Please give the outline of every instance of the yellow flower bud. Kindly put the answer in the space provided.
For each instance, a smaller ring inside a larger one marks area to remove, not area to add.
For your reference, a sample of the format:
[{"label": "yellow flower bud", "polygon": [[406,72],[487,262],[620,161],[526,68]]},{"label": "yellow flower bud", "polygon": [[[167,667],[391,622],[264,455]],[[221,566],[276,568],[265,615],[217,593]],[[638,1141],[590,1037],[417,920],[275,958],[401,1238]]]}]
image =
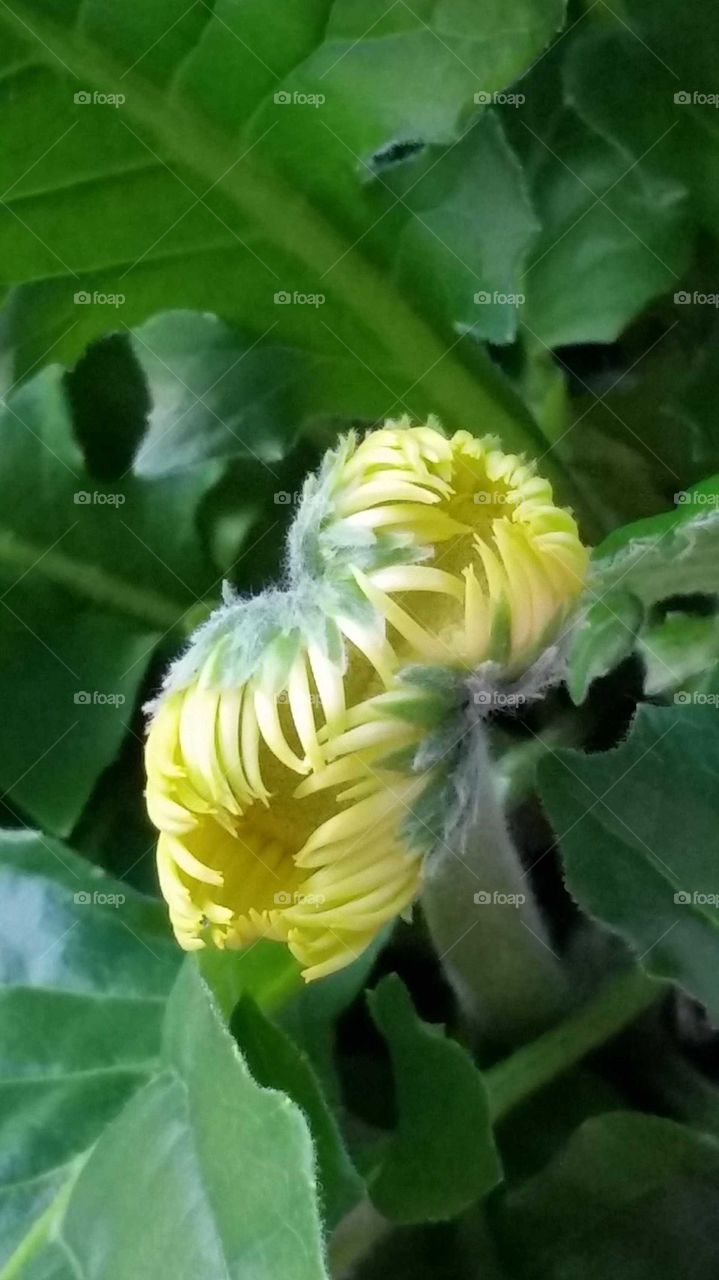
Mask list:
[{"label": "yellow flower bud", "polygon": [[[422,850],[409,848],[401,833],[402,823],[427,782],[407,767],[433,705],[432,696],[417,689],[375,693],[347,709],[334,694],[339,671],[326,656],[299,648],[291,664],[286,685],[277,693],[265,663],[242,686],[218,688],[209,683],[207,669],[188,687],[163,698],[151,727],[146,750],[148,812],[160,832],[157,854],[160,881],[179,943],[189,950],[209,944],[237,949],[263,937],[286,942],[309,980],[331,972],[356,959],[385,923],[406,909],[419,893]],[[347,684],[377,684],[377,677],[358,654],[354,669],[346,674]],[[398,752],[405,767],[392,764]]]},{"label": "yellow flower bud", "polygon": [[322,481],[331,498],[322,514],[318,538],[321,553],[328,546],[327,562],[332,563],[336,547],[347,546],[347,562],[358,588],[389,624],[389,637],[399,662],[418,661],[472,667],[492,658],[512,673],[524,669],[551,640],[569,613],[583,585],[588,559],[571,513],[554,505],[551,486],[523,458],[503,453],[493,437],[478,439],[462,430],[447,439],[435,420],[413,428],[407,418],[389,422],[360,441],[348,437],[328,468]]},{"label": "yellow flower bud", "polygon": [[[408,907],[419,893],[423,852],[438,838],[422,814],[424,792],[444,810],[446,793],[426,791],[454,743],[451,723],[427,744],[427,733],[463,702],[459,675],[493,659],[511,679],[551,643],[581,589],[587,558],[571,514],[553,505],[551,487],[524,461],[462,431],[447,439],[433,420],[417,428],[402,419],[369,434],[360,442],[350,433],[308,482],[289,538],[288,585],[250,600],[230,599],[199,630],[188,653],[178,658],[155,709],[146,750],[148,812],[160,832],[157,855],[160,881],[178,940],[185,947],[243,947],[263,937],[286,942],[309,980],[331,972],[354,960],[384,925]],[[414,664],[450,668],[449,673],[406,673],[401,668]]]}]

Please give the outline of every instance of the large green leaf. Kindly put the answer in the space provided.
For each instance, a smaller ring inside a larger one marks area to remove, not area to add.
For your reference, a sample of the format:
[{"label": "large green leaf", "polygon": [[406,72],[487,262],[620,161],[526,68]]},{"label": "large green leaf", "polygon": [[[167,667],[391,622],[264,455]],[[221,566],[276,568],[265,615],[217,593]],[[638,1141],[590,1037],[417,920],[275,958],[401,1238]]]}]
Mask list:
[{"label": "large green leaf", "polygon": [[0,461],[6,492],[0,531],[0,625],[3,659],[0,688],[6,724],[0,748],[0,782],[11,800],[55,832],[68,833],[87,799],[97,775],[117,752],[156,641],[183,621],[206,592],[218,589],[217,574],[200,543],[196,514],[198,502],[220,473],[216,461],[152,483],[127,470],[121,477],[100,481],[90,473],[73,430],[62,369],[51,367],[11,394],[1,416]]},{"label": "large green leaf", "polygon": [[287,1097],[255,1084],[193,963],[187,962],[167,1007],[160,1072],[133,1099],[100,1139],[54,1219],[46,1225],[47,1239],[31,1267],[19,1270],[21,1280],[33,1280],[40,1274],[93,1280],[154,1280],[166,1271],[178,1280],[194,1280],[201,1275],[238,1280],[323,1280],[325,1276],[313,1152],[306,1121]]},{"label": "large green leaf", "polygon": [[378,383],[373,397],[357,385],[365,375],[360,365],[342,349],[333,355],[313,355],[271,342],[241,341],[238,335],[214,316],[199,312],[164,312],[128,333],[132,350],[147,381],[150,403],[147,427],[133,465],[138,476],[150,477],[199,464],[210,458],[235,458],[263,464],[269,477],[274,477],[276,493],[283,494],[277,467],[304,426],[332,415],[353,416],[358,394],[369,417],[381,416],[387,404],[387,391]]},{"label": "large green leaf", "polygon": [[380,1211],[394,1220],[405,1223],[443,1220],[458,1214],[491,1191],[501,1179],[501,1168],[492,1136],[488,1098],[482,1077],[464,1048],[444,1035],[443,1030],[418,1019],[406,990],[397,977],[388,977],[370,994],[370,1007],[375,1021],[388,1042],[393,1065],[399,1122],[368,1182],[371,1196]]},{"label": "large green leaf", "polygon": [[687,231],[686,189],[676,177],[659,172],[646,174],[636,163],[641,153],[622,152],[583,120],[565,99],[561,68],[576,36],[568,34],[553,53],[541,60],[526,81],[526,106],[509,117],[511,138],[522,159],[541,228],[534,240],[519,286],[528,298],[522,316],[533,337],[550,347],[581,343],[614,341],[650,299],[673,289],[689,260],[691,244]]},{"label": "large green leaf", "polygon": [[[514,443],[527,443],[533,426],[501,377],[470,342],[466,355],[477,376],[447,346],[455,321],[466,322],[466,292],[441,287],[445,265],[461,257],[466,231],[475,273],[476,231],[466,228],[467,195],[461,194],[441,266],[434,254],[412,262],[415,275],[426,272],[420,317],[409,307],[393,283],[396,238],[375,228],[384,211],[386,185],[366,173],[379,149],[400,141],[451,147],[476,111],[475,96],[501,90],[525,70],[562,24],[563,0],[515,0],[478,9],[469,0],[360,8],[351,0],[282,0],[269,31],[264,7],[255,2],[239,8],[228,0],[188,13],[182,0],[167,0],[151,20],[138,0],[125,9],[121,30],[105,0],[71,4],[61,16],[42,0],[20,0],[0,11],[8,42],[2,85],[6,141],[0,175],[5,196],[0,225],[0,258],[10,279],[30,286],[14,298],[7,322],[23,369],[55,343],[55,355],[66,359],[117,322],[103,297],[124,295],[117,310],[128,327],[167,307],[212,310],[258,339],[274,328],[274,337],[294,347],[357,362],[356,415],[370,413],[382,387],[387,409],[405,404],[424,416],[429,408],[476,428],[491,422]],[[487,258],[505,230],[487,209]],[[93,299],[80,306],[72,302],[79,291]],[[118,106],[101,99],[109,94],[125,96]],[[374,226],[370,250],[362,242]]]},{"label": "large green leaf", "polygon": [[719,888],[717,884],[717,836],[715,802],[719,765],[719,726],[715,706],[677,705],[670,708],[641,707],[626,742],[612,752],[587,755],[573,751],[558,751],[540,767],[541,792],[558,838],[568,887],[582,908],[622,936],[636,951],[645,969],[652,975],[672,979],[708,1007],[716,1018],[719,1014]]},{"label": "large green leaf", "polygon": [[[3,833],[0,841],[0,1106],[3,1154],[0,1163],[0,1276],[32,1280],[39,1275],[106,1276],[105,1249],[112,1251],[112,1276],[156,1277],[164,1251],[172,1244],[189,1280],[202,1273],[253,1276],[287,1275],[317,1280],[322,1276],[312,1146],[300,1114],[282,1094],[264,1090],[251,1079],[191,959],[175,987],[181,953],[169,934],[164,906],[107,877],[62,844],[31,833]],[[232,987],[260,1007],[273,1005],[277,984],[276,958],[287,953],[269,945],[239,956],[219,957],[211,968],[214,984],[222,988],[222,968],[232,968]],[[349,1173],[330,1162],[325,1142],[323,1169]],[[293,1171],[278,1184],[277,1167]],[[262,1037],[251,1048],[262,1058]],[[225,1250],[227,1272],[216,1260]]]},{"label": "large green leaf", "polygon": [[461,140],[449,149],[424,148],[414,159],[386,167],[379,175],[387,190],[385,214],[369,242],[392,235],[397,241],[396,270],[404,291],[428,312],[439,304],[460,331],[498,343],[508,343],[516,337],[524,301],[522,276],[527,251],[538,228],[519,161],[507,142],[498,108],[486,111]]},{"label": "large green leaf", "polygon": [[655,1116],[619,1112],[593,1117],[580,1126],[565,1148],[556,1155],[546,1169],[509,1194],[500,1221],[507,1261],[513,1275],[525,1280],[607,1280],[619,1276],[633,1280],[671,1280],[680,1275],[687,1280],[712,1280],[716,1272],[716,1245],[713,1228],[719,1206],[719,1145],[714,1139]]},{"label": "large green leaf", "polygon": [[325,1220],[330,1230],[363,1195],[364,1186],[346,1151],[338,1125],[327,1104],[319,1082],[307,1057],[285,1032],[266,1018],[250,996],[245,996],[235,1009],[231,1022],[231,1029],[240,1046],[254,1079],[266,1087],[276,1089],[288,1095],[301,1109],[309,1122],[317,1155],[319,1185]]},{"label": "large green leaf", "polygon": [[[661,513],[702,478],[719,471],[719,433],[716,414],[717,380],[715,353],[718,329],[715,312],[701,306],[676,308],[669,298],[656,311],[631,329],[614,349],[603,354],[599,367],[593,358],[580,382],[579,391],[572,397],[572,416],[563,429],[572,428],[562,441],[567,462],[599,499],[604,513],[604,531],[626,525],[629,521]],[[692,288],[716,274],[711,251],[705,260],[700,259],[682,285]]]},{"label": "large green leaf", "polygon": [[33,1230],[35,1221],[63,1193],[88,1148],[158,1065],[164,1002],[177,973],[179,953],[169,936],[163,908],[102,874],[63,845],[35,834],[2,832],[0,838],[0,1108],[2,1135],[0,1169],[0,1263],[5,1263]]},{"label": "large green leaf", "polygon": [[[607,22],[599,33],[584,32],[567,64],[567,88],[582,116],[626,155],[641,158],[643,175],[650,182],[658,173],[675,179],[692,192],[694,217],[716,232],[719,216],[717,181],[719,174],[719,123],[716,118],[716,51],[719,38],[719,18],[713,0],[695,0],[689,8],[677,0],[623,0],[623,15],[618,22]],[[712,286],[702,292],[716,292]]]}]

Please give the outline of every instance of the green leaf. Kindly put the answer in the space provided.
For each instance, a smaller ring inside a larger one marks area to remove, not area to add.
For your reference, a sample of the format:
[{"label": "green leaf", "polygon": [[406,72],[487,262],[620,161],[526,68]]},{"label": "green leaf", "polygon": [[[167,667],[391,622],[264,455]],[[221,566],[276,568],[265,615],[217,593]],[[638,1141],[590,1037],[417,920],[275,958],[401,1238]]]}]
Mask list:
[{"label": "green leaf", "polygon": [[[714,355],[719,329],[714,310],[706,307],[683,307],[678,311],[669,300],[625,334],[620,344],[602,357],[611,372],[579,370],[580,392],[572,397],[572,420],[579,426],[564,437],[565,461],[601,504],[605,533],[637,518],[665,512],[669,501],[681,501],[699,477],[713,475],[719,468],[719,433],[714,407],[719,389]],[[698,286],[716,273],[710,248],[696,263],[689,280]]]},{"label": "green leaf", "polygon": [[[163,18],[172,39],[149,41],[144,6],[133,0],[118,32],[104,0],[84,0],[60,18],[40,0],[19,0],[17,7],[0,9],[0,21],[10,39],[3,83],[6,143],[0,174],[6,194],[0,253],[7,277],[28,285],[13,296],[7,323],[23,371],[53,344],[55,358],[72,359],[89,339],[107,332],[117,309],[125,326],[134,327],[162,308],[212,311],[260,340],[272,329],[274,341],[355,364],[354,416],[372,416],[381,389],[386,407],[405,405],[422,417],[431,409],[481,430],[487,419],[515,445],[538,442],[531,420],[493,364],[469,343],[465,355],[447,351],[457,294],[444,295],[439,284],[419,317],[394,286],[396,238],[373,237],[371,255],[362,242],[383,213],[384,185],[363,178],[377,150],[400,140],[447,147],[458,140],[475,111],[474,93],[499,91],[524,71],[562,24],[563,0],[514,0],[510,12],[494,7],[479,15],[468,0],[358,11],[352,0],[329,6],[319,0],[284,0],[268,33],[265,10],[256,1],[239,9],[228,0],[189,16],[181,0],[165,0]],[[27,169],[28,146],[43,160]],[[124,102],[93,99],[93,94],[123,96]],[[456,253],[450,239],[446,262]]]},{"label": "green leaf", "polygon": [[715,707],[678,705],[671,708],[641,706],[627,740],[612,752],[588,755],[572,751],[557,752],[540,766],[540,789],[558,838],[568,888],[583,909],[616,932],[634,949],[647,973],[675,981],[719,1017],[719,890],[716,867],[717,836],[714,804],[719,766],[719,724]]},{"label": "green leaf", "polygon": [[53,366],[10,394],[0,417],[0,468],[8,486],[0,526],[0,639],[3,655],[0,691],[6,728],[0,743],[0,783],[10,801],[51,830],[67,835],[74,825],[101,770],[117,756],[138,692],[157,641],[187,618],[207,590],[219,591],[218,575],[202,547],[197,520],[198,504],[221,472],[215,461],[154,482],[137,475],[130,465],[119,477],[100,480],[90,472],[74,433],[63,371]]},{"label": "green leaf", "polygon": [[325,1280],[312,1145],[304,1118],[289,1099],[254,1082],[193,963],[187,962],[168,1003],[161,1072],[141,1090],[101,1138],[78,1177],[67,1204],[53,1228],[52,1237],[73,1261],[73,1274],[88,1280],[106,1280],[110,1257],[113,1280],[150,1280],[166,1271],[177,1280],[193,1280],[202,1275],[238,1280]]},{"label": "green leaf", "polygon": [[580,1066],[566,1071],[515,1106],[496,1125],[497,1138],[501,1149],[507,1184],[516,1184],[541,1170],[553,1156],[559,1147],[564,1146],[578,1126],[592,1116],[622,1107],[623,1099],[620,1090],[586,1067]]},{"label": "green leaf", "polygon": [[620,150],[578,116],[571,103],[563,101],[562,66],[575,37],[570,33],[553,54],[541,60],[523,85],[528,103],[509,120],[512,140],[523,161],[541,230],[533,245],[521,286],[528,297],[523,317],[532,336],[550,347],[581,343],[614,341],[649,300],[671,289],[688,264],[691,247],[684,185],[670,175],[641,168],[635,163],[642,155]]},{"label": "green leaf", "polygon": [[393,1062],[399,1122],[368,1185],[376,1208],[395,1221],[406,1223],[442,1220],[456,1215],[489,1193],[501,1179],[501,1169],[492,1136],[487,1095],[481,1076],[468,1054],[459,1044],[447,1038],[441,1028],[422,1022],[416,1015],[408,993],[398,978],[390,975],[368,996],[374,1020],[386,1039]]},{"label": "green leaf", "polygon": [[594,552],[589,578],[590,594],[605,596],[620,586],[638,598],[647,608],[670,596],[696,593],[719,594],[719,477],[712,477],[676,495],[679,505],[674,511],[640,520],[614,531]]},{"label": "green leaf", "polygon": [[234,458],[262,463],[281,491],[280,477],[274,465],[287,456],[302,427],[329,414],[353,417],[357,395],[363,396],[366,413],[381,417],[387,404],[387,391],[378,385],[374,397],[367,397],[358,383],[365,375],[355,360],[346,355],[318,356],[267,341],[243,340],[215,316],[185,310],[160,314],[128,334],[132,349],[147,381],[151,406],[146,430],[134,462],[135,474],[150,478],[197,465],[213,458]]},{"label": "green leaf", "polygon": [[338,1126],[324,1098],[320,1084],[307,1057],[293,1042],[288,1035],[264,1016],[251,997],[245,996],[236,1007],[231,1022],[231,1029],[239,1044],[254,1079],[265,1087],[276,1089],[290,1097],[303,1112],[310,1126],[316,1151],[321,1200],[328,1229],[332,1229],[360,1198],[363,1192],[363,1184],[348,1155]]},{"label": "green leaf", "polygon": [[719,125],[716,119],[715,51],[719,37],[719,22],[713,0],[696,0],[689,10],[678,0],[625,0],[623,22],[607,24],[607,30],[582,34],[567,62],[567,88],[581,115],[627,157],[642,158],[642,174],[652,182],[659,172],[691,191],[693,216],[715,233],[719,224],[717,181],[719,177]]},{"label": "green leaf", "polygon": [[618,589],[607,597],[594,600],[589,604],[572,635],[568,663],[567,685],[573,701],[577,706],[583,702],[593,681],[607,674],[632,652],[643,613],[641,605],[629,592]]},{"label": "green leaf", "polygon": [[[381,177],[391,197],[401,203],[401,215],[389,225],[397,242],[397,272],[403,288],[427,310],[440,306],[458,330],[495,343],[510,343],[517,335],[523,299],[521,274],[529,244],[538,229],[519,162],[508,143],[497,112],[487,111],[457,144],[447,150],[425,149],[418,158],[389,168]],[[383,238],[387,233],[386,219],[379,225]]]},{"label": "green leaf", "polygon": [[336,1022],[342,1012],[347,1009],[364,989],[372,969],[391,932],[392,925],[384,927],[360,956],[349,965],[318,982],[309,984],[300,983],[300,989],[275,1012],[279,1023],[306,1055],[322,1085],[324,1094],[337,1110],[341,1105],[340,1089],[336,1071],[334,1055]]},{"label": "green leaf", "polygon": [[64,1194],[90,1146],[159,1064],[164,1003],[177,973],[180,955],[169,935],[163,908],[101,873],[62,844],[29,832],[2,832],[0,838],[0,1108],[3,1152],[0,1162],[0,1264],[5,1263],[32,1230],[35,1220]]},{"label": "green leaf", "polygon": [[263,1011],[273,1011],[280,1006],[302,985],[299,964],[284,945],[261,939],[252,946],[242,951],[231,951],[206,948],[198,953],[196,959],[202,977],[209,987],[223,1015],[228,1022],[238,1002],[247,995],[255,1000]]},{"label": "green leaf", "polygon": [[655,696],[680,686],[682,692],[687,692],[687,685],[692,686],[695,680],[715,666],[719,657],[719,621],[716,616],[695,616],[687,613],[671,612],[660,622],[643,628],[639,637],[639,652],[645,667],[644,689],[648,696]]},{"label": "green leaf", "polygon": [[501,1212],[500,1226],[507,1262],[519,1280],[564,1280],[580,1276],[590,1280],[607,1280],[614,1275],[636,1280],[673,1280],[678,1275],[696,1280],[712,1280],[716,1269],[716,1249],[711,1226],[719,1209],[719,1144],[712,1138],[656,1116],[617,1112],[588,1119],[542,1172],[509,1194]]}]

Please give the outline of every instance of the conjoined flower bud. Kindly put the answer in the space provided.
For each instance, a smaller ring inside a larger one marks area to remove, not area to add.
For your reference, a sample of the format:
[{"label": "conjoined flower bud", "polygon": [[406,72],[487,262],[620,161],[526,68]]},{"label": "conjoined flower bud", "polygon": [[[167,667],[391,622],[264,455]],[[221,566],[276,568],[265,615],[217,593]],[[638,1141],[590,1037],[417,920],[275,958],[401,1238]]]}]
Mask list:
[{"label": "conjoined flower bud", "polygon": [[287,943],[308,980],[330,973],[355,959],[386,923],[409,907],[420,891],[424,851],[421,799],[437,769],[437,751],[426,750],[428,737],[448,713],[447,694],[439,682],[417,676],[417,664],[448,667],[455,678],[492,659],[514,677],[555,637],[581,587],[587,557],[570,514],[553,505],[550,486],[525,462],[461,431],[448,440],[434,421],[417,428],[402,420],[370,433],[361,441],[349,434],[308,482],[289,539],[287,583],[250,600],[231,596],[197,632],[189,649],[175,663],[154,708],[146,750],[148,813],[160,832],[157,855],[160,881],[178,940],[185,948],[245,946],[264,937]]}]

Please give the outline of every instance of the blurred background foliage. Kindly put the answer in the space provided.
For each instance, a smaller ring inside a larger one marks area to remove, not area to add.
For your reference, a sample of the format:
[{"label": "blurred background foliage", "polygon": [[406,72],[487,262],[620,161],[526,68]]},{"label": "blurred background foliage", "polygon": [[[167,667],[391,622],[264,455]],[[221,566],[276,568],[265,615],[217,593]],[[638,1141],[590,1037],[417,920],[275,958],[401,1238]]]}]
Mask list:
[{"label": "blurred background foliage", "polygon": [[[182,969],[156,896],[152,835],[143,805],[143,704],[157,689],[163,666],[218,600],[223,579],[249,593],[281,575],[283,542],[303,478],[342,431],[403,414],[487,433],[538,458],[594,544],[611,534],[603,561],[607,589],[629,593],[593,621],[573,666],[569,692],[582,709],[581,745],[603,750],[621,742],[640,699],[666,703],[680,687],[715,690],[717,559],[711,520],[700,535],[661,514],[719,468],[716,353],[719,295],[719,10],[708,0],[559,1],[281,0],[269,15],[263,0],[127,0],[121,11],[104,0],[15,0],[2,6],[0,202],[1,343],[0,776],[3,803],[0,1086],[4,1101],[0,1252],[1,1280],[154,1280],[158,1275],[322,1278],[324,1232],[344,1220],[331,1255],[337,1276],[376,1231],[379,1243],[356,1275],[452,1277],[714,1277],[719,1176],[716,1046],[703,1011],[716,1008],[717,907],[682,915],[632,828],[682,862],[683,889],[717,889],[715,802],[719,747],[711,709],[686,708],[680,733],[658,748],[675,707],[643,707],[618,755],[554,756],[540,772],[543,810],[531,775],[513,819],[556,938],[589,988],[606,963],[606,935],[588,940],[587,917],[606,925],[682,991],[601,1052],[500,1119],[471,1056],[452,993],[420,920],[400,924],[375,955],[300,995],[290,965],[264,945],[233,966],[209,957],[203,972],[247,1060],[243,1064],[192,963]],[[498,726],[499,741],[524,745],[572,706],[561,693],[536,722]],[[615,787],[613,822],[599,809],[578,840],[568,834],[594,796]],[[638,522],[653,551],[642,567],[631,561]],[[699,514],[716,516],[717,487],[710,480]],[[266,1085],[298,1103],[278,1108]]]}]

